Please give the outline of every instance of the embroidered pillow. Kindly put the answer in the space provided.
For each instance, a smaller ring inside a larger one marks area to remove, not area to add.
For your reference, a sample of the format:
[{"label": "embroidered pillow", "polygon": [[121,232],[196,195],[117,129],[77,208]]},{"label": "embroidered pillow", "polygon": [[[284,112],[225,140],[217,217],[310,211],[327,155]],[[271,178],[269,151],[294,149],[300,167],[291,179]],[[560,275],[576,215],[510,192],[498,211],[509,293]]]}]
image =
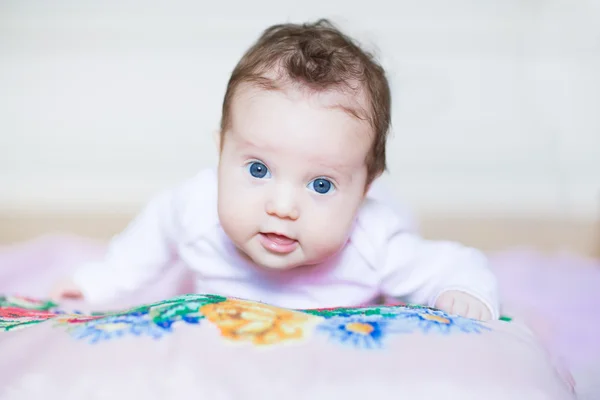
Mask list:
[{"label": "embroidered pillow", "polygon": [[211,295],[186,295],[117,312],[103,313],[65,312],[52,303],[15,297],[0,297],[0,346],[0,399],[186,399],[357,399],[527,399],[575,399],[568,377],[562,375],[527,328],[516,322],[496,321],[488,324],[447,314],[431,308],[404,306],[299,311],[279,308],[260,303]]}]

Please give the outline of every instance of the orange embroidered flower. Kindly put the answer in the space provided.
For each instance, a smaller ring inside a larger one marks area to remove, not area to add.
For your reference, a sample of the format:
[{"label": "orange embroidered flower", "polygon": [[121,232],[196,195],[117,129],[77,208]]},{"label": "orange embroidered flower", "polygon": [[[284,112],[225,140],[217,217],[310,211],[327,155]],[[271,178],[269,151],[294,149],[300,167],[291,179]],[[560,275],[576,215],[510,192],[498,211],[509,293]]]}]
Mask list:
[{"label": "orange embroidered flower", "polygon": [[235,341],[249,341],[256,345],[269,345],[303,339],[307,333],[321,318],[303,313],[254,302],[234,299],[229,299],[223,302],[210,304],[200,307],[200,312],[211,322],[217,326],[224,337]]}]

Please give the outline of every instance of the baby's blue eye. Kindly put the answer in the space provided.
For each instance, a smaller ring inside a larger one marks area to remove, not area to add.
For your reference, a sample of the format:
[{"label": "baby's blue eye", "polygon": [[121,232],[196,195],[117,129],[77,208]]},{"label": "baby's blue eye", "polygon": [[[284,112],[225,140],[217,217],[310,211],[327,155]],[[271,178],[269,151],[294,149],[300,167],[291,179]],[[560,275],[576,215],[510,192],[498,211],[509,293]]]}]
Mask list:
[{"label": "baby's blue eye", "polygon": [[256,178],[261,179],[267,177],[267,175],[270,175],[268,169],[263,163],[259,162],[254,162],[250,163],[248,168],[251,175]]},{"label": "baby's blue eye", "polygon": [[308,186],[311,189],[320,194],[326,194],[333,190],[334,186],[332,182],[326,179],[322,178],[318,178],[310,182]]}]

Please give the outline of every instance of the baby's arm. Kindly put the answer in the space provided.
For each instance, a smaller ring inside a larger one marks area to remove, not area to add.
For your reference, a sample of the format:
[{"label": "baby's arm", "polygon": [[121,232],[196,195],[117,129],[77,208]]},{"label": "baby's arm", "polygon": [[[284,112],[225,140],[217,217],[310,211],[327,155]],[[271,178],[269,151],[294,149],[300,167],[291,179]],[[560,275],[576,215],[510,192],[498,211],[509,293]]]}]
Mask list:
[{"label": "baby's arm", "polygon": [[487,319],[486,316],[496,320],[499,316],[499,304],[496,279],[489,267],[487,259],[480,251],[450,242],[438,242],[425,240],[411,233],[397,232],[389,238],[384,259],[384,277],[382,287],[383,292],[390,296],[405,298],[408,302],[432,306],[465,316]]},{"label": "baby's arm", "polygon": [[87,301],[93,303],[99,303],[112,300],[124,293],[136,290],[155,277],[172,261],[174,249],[180,229],[178,218],[177,204],[182,194],[180,190],[172,190],[163,193],[153,198],[123,232],[115,236],[109,244],[107,252],[101,260],[84,264],[77,268],[72,276],[56,285],[50,296],[56,300],[67,297],[82,297]]}]

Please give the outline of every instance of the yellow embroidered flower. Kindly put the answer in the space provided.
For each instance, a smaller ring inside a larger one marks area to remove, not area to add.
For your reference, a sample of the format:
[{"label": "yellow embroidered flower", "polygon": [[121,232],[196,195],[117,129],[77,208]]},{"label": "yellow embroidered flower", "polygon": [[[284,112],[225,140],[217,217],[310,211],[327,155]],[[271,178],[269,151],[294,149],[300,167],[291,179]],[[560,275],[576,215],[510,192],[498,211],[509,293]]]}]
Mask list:
[{"label": "yellow embroidered flower", "polygon": [[372,333],[375,329],[373,325],[371,324],[364,323],[358,322],[351,322],[347,324],[346,323],[345,327],[347,331],[357,334],[364,335],[371,335]]},{"label": "yellow embroidered flower", "polygon": [[217,326],[224,337],[235,341],[249,341],[256,345],[269,345],[303,339],[313,326],[321,318],[311,315],[259,303],[234,299],[229,299],[223,302],[210,304],[200,307],[200,312],[211,322]]},{"label": "yellow embroidered flower", "polygon": [[442,316],[433,314],[423,314],[422,316],[421,314],[422,319],[434,322],[439,324],[443,324],[447,325],[451,324],[451,320]]}]

